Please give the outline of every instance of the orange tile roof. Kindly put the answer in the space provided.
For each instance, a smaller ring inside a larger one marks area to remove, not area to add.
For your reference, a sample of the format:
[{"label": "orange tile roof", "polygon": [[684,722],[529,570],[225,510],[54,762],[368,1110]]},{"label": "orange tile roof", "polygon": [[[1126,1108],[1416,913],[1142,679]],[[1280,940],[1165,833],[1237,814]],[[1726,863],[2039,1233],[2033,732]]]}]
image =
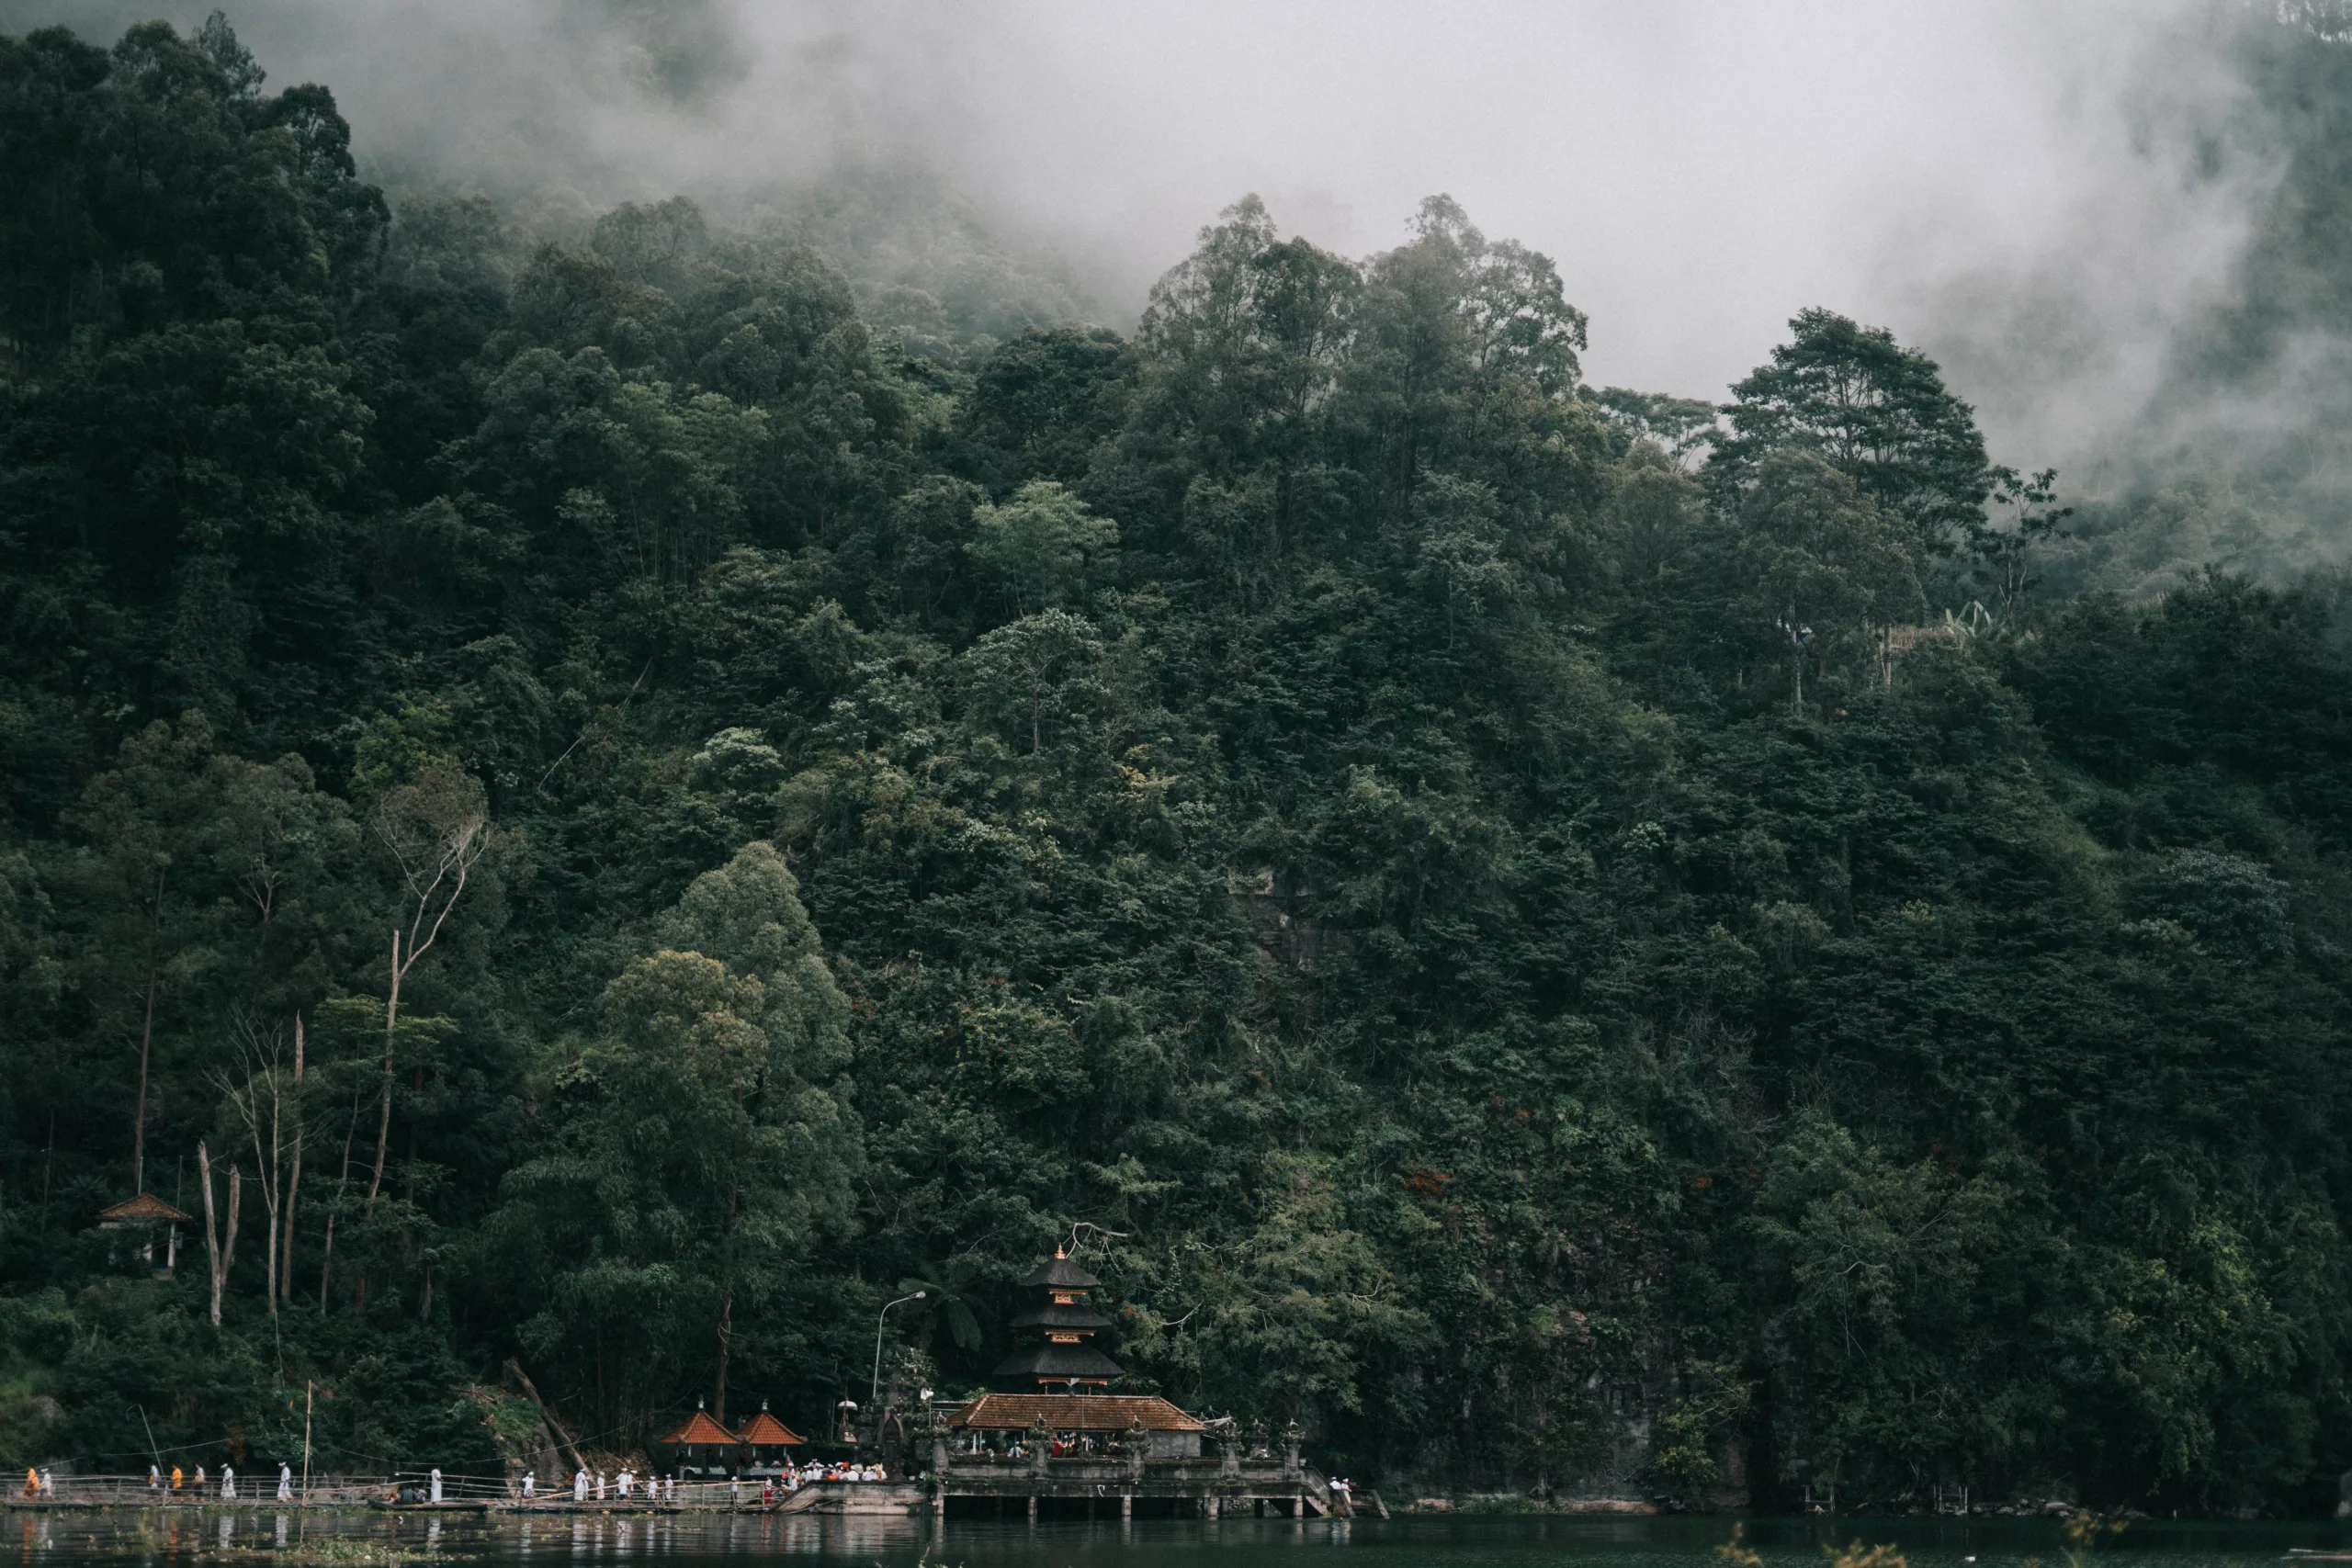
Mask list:
[{"label": "orange tile roof", "polygon": [[763,1409],[750,1421],[743,1429],[741,1439],[743,1443],[759,1446],[793,1445],[805,1443],[806,1439],[793,1432],[776,1418]]},{"label": "orange tile roof", "polygon": [[692,1417],[673,1431],[657,1440],[664,1444],[732,1446],[741,1440],[703,1410],[698,1408]]},{"label": "orange tile roof", "polygon": [[192,1217],[152,1194],[143,1192],[131,1199],[116,1204],[101,1212],[97,1218],[101,1224],[138,1221],[181,1224],[192,1223]]},{"label": "orange tile roof", "polygon": [[987,1393],[950,1418],[950,1427],[967,1429],[1008,1430],[1031,1428],[1041,1415],[1049,1428],[1059,1430],[1125,1430],[1134,1424],[1148,1431],[1199,1432],[1205,1429],[1202,1423],[1159,1396]]}]

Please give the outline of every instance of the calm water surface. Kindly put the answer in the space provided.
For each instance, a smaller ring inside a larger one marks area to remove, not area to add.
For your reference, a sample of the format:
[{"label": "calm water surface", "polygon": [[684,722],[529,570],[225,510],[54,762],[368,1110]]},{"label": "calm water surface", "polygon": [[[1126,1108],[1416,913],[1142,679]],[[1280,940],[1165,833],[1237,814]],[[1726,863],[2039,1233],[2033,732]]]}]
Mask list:
[{"label": "calm water surface", "polygon": [[[1709,1549],[1727,1538],[1730,1518],[1420,1517],[1351,1523],[1264,1519],[1110,1522],[952,1519],[937,1533],[927,1518],[558,1517],[524,1521],[283,1514],[242,1507],[156,1513],[17,1513],[6,1517],[0,1551],[26,1568],[45,1562],[228,1568],[238,1563],[329,1564],[354,1555],[352,1537],[400,1551],[403,1568],[599,1568],[651,1559],[690,1563],[785,1555],[863,1568],[1618,1568],[1716,1567]],[[2054,1521],[2009,1519],[1844,1518],[1750,1521],[1747,1534],[1770,1568],[1822,1568],[1825,1544],[1853,1540],[1897,1544],[1916,1568],[2059,1567],[2064,1551]],[[2097,1554],[2102,1568],[2275,1568],[2290,1546],[2352,1550],[2352,1527],[2333,1524],[2263,1525],[2142,1521]]]}]

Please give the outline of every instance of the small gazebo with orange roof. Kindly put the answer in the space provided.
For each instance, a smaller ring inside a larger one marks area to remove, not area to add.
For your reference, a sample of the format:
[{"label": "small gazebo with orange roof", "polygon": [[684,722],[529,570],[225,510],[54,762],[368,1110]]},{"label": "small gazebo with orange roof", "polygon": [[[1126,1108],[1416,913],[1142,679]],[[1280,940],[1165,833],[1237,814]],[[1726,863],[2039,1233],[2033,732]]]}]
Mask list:
[{"label": "small gazebo with orange roof", "polygon": [[724,1474],[741,1446],[739,1438],[708,1414],[698,1399],[696,1411],[683,1425],[653,1441],[657,1450],[667,1450],[670,1461],[684,1474]]},{"label": "small gazebo with orange roof", "polygon": [[744,1427],[741,1437],[748,1463],[753,1471],[782,1467],[788,1460],[787,1448],[805,1444],[806,1439],[793,1431],[769,1412],[767,1403],[763,1400],[759,1413]]}]

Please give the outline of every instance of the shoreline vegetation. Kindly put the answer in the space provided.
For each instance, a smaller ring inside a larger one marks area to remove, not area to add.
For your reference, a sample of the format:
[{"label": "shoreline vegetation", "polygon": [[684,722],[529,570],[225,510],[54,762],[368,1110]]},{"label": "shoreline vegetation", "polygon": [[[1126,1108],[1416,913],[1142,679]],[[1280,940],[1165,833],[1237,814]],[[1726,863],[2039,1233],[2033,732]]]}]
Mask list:
[{"label": "shoreline vegetation", "polygon": [[[1012,1343],[1020,1277],[1059,1248],[1082,1260],[1130,1384],[1241,1432],[1298,1430],[1323,1472],[1468,1514],[1588,1493],[1673,1510],[1861,1510],[1988,1495],[2208,1517],[2329,1518],[2352,1461],[2352,579],[2312,555],[2307,474],[2204,464],[2096,491],[1985,442],[1933,361],[1873,326],[1813,309],[1721,406],[1589,382],[1573,279],[1439,194],[1377,254],[1321,251],[1250,196],[1215,217],[1129,332],[1102,328],[924,178],[865,167],[824,200],[723,214],[681,196],[584,211],[366,181],[329,85],[286,85],[222,18],[0,39],[0,1452],[18,1466],[560,1475],[634,1467],[701,1404],[723,1426],[758,1411],[907,1476],[920,1400],[982,1388]],[[2222,321],[2245,357],[2338,325],[2352,264],[2322,219],[2352,200],[2352,52],[2301,24],[2238,7],[2212,44],[2281,105],[2263,305]]]}]

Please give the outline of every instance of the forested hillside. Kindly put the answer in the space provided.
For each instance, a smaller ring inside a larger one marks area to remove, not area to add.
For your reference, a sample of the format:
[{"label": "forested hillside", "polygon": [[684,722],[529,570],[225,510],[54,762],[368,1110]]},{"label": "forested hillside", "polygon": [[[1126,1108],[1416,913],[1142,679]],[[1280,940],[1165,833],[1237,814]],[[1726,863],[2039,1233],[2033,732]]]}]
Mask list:
[{"label": "forested hillside", "polygon": [[[1933,365],[1883,333],[1810,311],[1724,410],[1584,383],[1586,326],[1552,264],[1432,197],[1400,248],[1353,261],[1286,239],[1254,197],[1220,215],[1129,334],[1023,317],[961,272],[933,292],[674,201],[607,211],[583,244],[527,246],[487,200],[379,195],[323,87],[277,91],[219,20],[190,39],[156,23],[105,47],[57,30],[0,40],[0,1460],[143,1469],[149,1451],[275,1456],[298,1445],[309,1382],[322,1465],[488,1464],[510,1359],[586,1442],[625,1450],[706,1399],[818,1427],[865,1382],[884,1302],[900,1387],[972,1388],[1005,1349],[1012,1280],[1065,1241],[1106,1281],[1114,1355],[1188,1407],[1303,1423],[1332,1468],[1426,1486],[1904,1507],[1937,1485],[2154,1509],[2328,1512],[2352,1452],[2346,962],[2352,929],[2352,677],[2341,582],[2262,587],[2220,572],[2157,600],[2037,590],[2037,560],[2070,525],[2027,454],[1990,454]],[[198,1217],[167,1281],[95,1218],[141,1186]],[[241,1236],[217,1284],[202,1242],[208,1189]]]}]

